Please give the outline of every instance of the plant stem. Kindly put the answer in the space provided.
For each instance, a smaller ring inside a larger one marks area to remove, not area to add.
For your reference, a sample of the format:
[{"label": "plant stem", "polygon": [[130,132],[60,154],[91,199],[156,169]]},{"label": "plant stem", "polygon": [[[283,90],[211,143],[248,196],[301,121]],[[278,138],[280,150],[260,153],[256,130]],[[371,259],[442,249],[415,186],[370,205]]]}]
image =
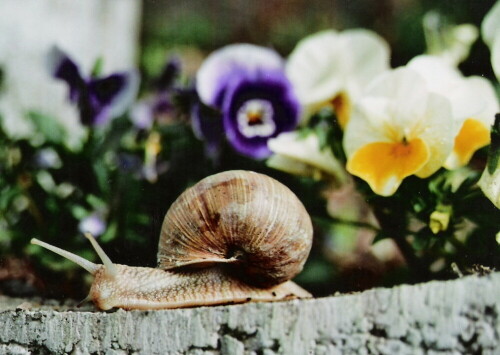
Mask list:
[{"label": "plant stem", "polygon": [[392,214],[382,213],[379,209],[375,208],[374,211],[376,217],[383,231],[393,239],[404,257],[410,270],[413,274],[415,281],[426,281],[430,279],[430,271],[423,261],[418,258],[411,244],[407,241],[406,236],[407,234],[404,221],[400,220],[404,217]]},{"label": "plant stem", "polygon": [[366,222],[347,220],[342,219],[333,217],[332,219],[334,223],[347,225],[355,227],[368,229],[377,232],[381,231],[378,227]]}]

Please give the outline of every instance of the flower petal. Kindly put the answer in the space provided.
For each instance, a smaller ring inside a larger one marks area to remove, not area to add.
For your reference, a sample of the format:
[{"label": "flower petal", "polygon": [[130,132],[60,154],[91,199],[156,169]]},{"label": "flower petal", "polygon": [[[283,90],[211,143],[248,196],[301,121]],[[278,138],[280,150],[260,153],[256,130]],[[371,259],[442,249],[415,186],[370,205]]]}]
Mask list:
[{"label": "flower petal", "polygon": [[474,119],[467,119],[462,126],[459,133],[455,138],[453,151],[447,159],[444,166],[449,169],[454,169],[467,164],[470,160],[474,152],[490,143],[490,132],[489,127],[485,126],[482,122]]},{"label": "flower petal", "polygon": [[491,60],[493,69],[498,80],[500,80],[500,28],[498,25],[500,22],[500,3],[498,0],[496,3],[490,10],[486,15],[482,23],[481,28],[482,36],[485,43],[490,47],[491,55]]},{"label": "flower petal", "polygon": [[[268,138],[276,137],[280,133],[293,130],[298,123],[300,107],[294,94],[290,83],[282,71],[263,71],[255,75],[248,75],[234,76],[228,86],[223,105],[223,122],[227,138],[233,147],[241,153],[251,157],[259,159],[269,156],[271,152],[267,145]],[[266,122],[262,122],[262,126],[267,125],[273,125],[261,131],[257,130],[260,124],[254,125],[250,122],[249,127],[255,133],[249,134],[243,129],[240,115],[245,107],[251,102],[259,102],[266,103],[270,110]]]},{"label": "flower petal", "polygon": [[330,149],[320,149],[319,138],[314,134],[309,134],[305,137],[300,137],[298,132],[284,132],[275,138],[268,140],[268,146],[274,154],[267,162],[268,166],[287,171],[296,173],[299,175],[316,175],[307,173],[315,169],[333,176],[341,182],[345,180],[345,172],[339,161],[335,158]]},{"label": "flower petal", "polygon": [[500,81],[500,35],[499,33],[496,37],[494,42],[491,48],[491,60],[493,69],[498,80]]},{"label": "flower petal", "polygon": [[427,162],[430,156],[430,152],[423,140],[418,138],[404,143],[394,143],[378,142],[369,144],[356,151],[348,162],[347,169],[350,173],[359,177],[368,182],[373,191],[378,194],[384,196],[390,196],[396,191],[404,178],[413,174],[420,170]]},{"label": "flower petal", "polygon": [[100,236],[105,232],[106,228],[106,223],[101,216],[97,213],[93,213],[81,220],[78,226],[80,232],[85,233],[90,233],[94,236]]},{"label": "flower petal", "polygon": [[426,164],[415,174],[421,178],[428,177],[442,167],[447,157],[451,152],[453,145],[453,140],[456,132],[455,123],[452,117],[451,107],[448,100],[444,97],[440,95],[431,93],[428,97],[427,103],[423,117],[419,121],[414,133],[415,136],[421,138],[426,144],[430,151],[430,158]]},{"label": "flower petal", "polygon": [[175,81],[179,75],[181,70],[181,63],[180,59],[176,57],[171,57],[167,62],[163,68],[159,76],[155,81],[155,86],[158,91],[163,91],[171,88]]},{"label": "flower petal", "polygon": [[275,50],[248,44],[236,44],[224,47],[216,51],[209,55],[198,70],[196,80],[196,89],[201,100],[204,104],[218,108],[221,106],[224,92],[230,79],[237,72],[247,72],[254,73],[259,71],[268,69],[273,70],[283,68],[283,60]]},{"label": "flower petal", "polygon": [[388,133],[385,127],[390,127],[390,107],[391,103],[388,98],[378,98],[368,97],[356,102],[352,116],[345,129],[343,143],[344,149],[348,158],[356,151],[365,145],[376,142],[391,142],[395,140],[399,140],[400,136],[393,139]]},{"label": "flower petal", "polygon": [[154,118],[153,110],[150,102],[142,101],[135,104],[132,108],[130,112],[130,118],[136,128],[147,130],[151,128],[153,124]]},{"label": "flower petal", "polygon": [[341,70],[346,66],[342,63],[345,59],[341,41],[337,32],[333,30],[326,30],[307,37],[299,41],[297,45],[289,57],[286,66],[286,72],[294,86],[301,104],[307,105],[322,104],[334,98],[342,88],[347,74]]},{"label": "flower petal", "polygon": [[494,40],[495,42],[495,37],[498,37],[500,32],[499,28],[500,18],[500,2],[497,1],[495,5],[491,8],[484,18],[483,23],[482,21],[481,28],[482,36],[484,41],[488,46],[492,47]]},{"label": "flower petal", "polygon": [[135,71],[113,74],[107,77],[90,80],[86,89],[79,98],[78,104],[82,123],[89,125],[100,125],[105,124],[111,119],[123,114],[127,108],[131,105],[137,94],[139,87],[139,74]]},{"label": "flower petal", "polygon": [[428,90],[424,79],[416,72],[407,68],[399,68],[384,73],[378,76],[370,85],[367,89],[366,96],[371,97],[387,98],[395,103],[391,106],[391,116],[394,118],[392,124],[403,132],[410,130],[415,123],[415,117],[423,116],[427,103],[427,98]]},{"label": "flower petal", "polygon": [[375,76],[389,68],[389,48],[382,38],[369,30],[352,30],[339,33],[333,30],[326,30],[307,37],[299,42],[287,61],[286,72],[296,89],[299,99],[303,105],[310,106],[309,110],[313,111],[334,99],[342,92],[351,100],[361,92],[368,82],[372,80]]},{"label": "flower petal", "polygon": [[337,117],[338,123],[343,130],[346,126],[349,120],[352,113],[352,101],[347,94],[341,92],[331,102],[334,109]]},{"label": "flower petal", "polygon": [[389,46],[384,39],[374,32],[363,29],[355,29],[342,32],[340,36],[346,50],[350,55],[349,60],[344,62],[349,67],[343,70],[349,72],[347,87],[347,91],[353,99],[357,98],[368,84],[377,76],[390,68],[390,51]]},{"label": "flower petal", "polygon": [[222,122],[222,118],[220,113],[200,103],[196,103],[191,110],[191,121],[194,133],[197,138],[205,141],[207,155],[213,158],[218,156],[220,147],[224,136],[224,131]]},{"label": "flower petal", "polygon": [[450,100],[452,107],[454,119],[459,122],[458,129],[464,120],[471,117],[487,120],[484,122],[489,125],[493,120],[495,114],[498,110],[498,103],[494,89],[490,82],[486,79],[478,76],[473,76],[466,78],[454,67],[450,65],[440,58],[427,55],[422,55],[414,58],[406,65],[413,70],[417,71],[425,80],[429,90],[444,96]]},{"label": "flower petal", "polygon": [[68,84],[70,92],[70,100],[75,103],[85,83],[75,62],[64,52],[58,47],[54,46],[49,52],[47,59],[47,63],[50,74],[55,78],[63,80]]}]

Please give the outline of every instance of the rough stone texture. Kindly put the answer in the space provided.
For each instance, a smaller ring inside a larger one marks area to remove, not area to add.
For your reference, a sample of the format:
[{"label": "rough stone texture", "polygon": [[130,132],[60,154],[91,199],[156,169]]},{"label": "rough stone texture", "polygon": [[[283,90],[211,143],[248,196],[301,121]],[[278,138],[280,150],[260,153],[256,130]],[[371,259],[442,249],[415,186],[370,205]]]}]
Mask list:
[{"label": "rough stone texture", "polygon": [[90,305],[83,311],[75,311],[66,306],[39,305],[34,301],[0,298],[0,353],[19,354],[71,353],[78,354],[265,354],[455,354],[459,353],[500,354],[500,272],[482,277],[470,276],[458,280],[397,287],[392,289],[375,289],[363,293],[310,300],[158,311],[133,311],[95,312]]}]

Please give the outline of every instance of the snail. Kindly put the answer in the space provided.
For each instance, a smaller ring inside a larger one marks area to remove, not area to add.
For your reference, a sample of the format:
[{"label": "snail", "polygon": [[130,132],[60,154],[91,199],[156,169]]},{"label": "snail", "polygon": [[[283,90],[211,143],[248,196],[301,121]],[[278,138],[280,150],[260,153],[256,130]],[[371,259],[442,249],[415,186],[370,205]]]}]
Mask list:
[{"label": "snail", "polygon": [[78,264],[95,276],[88,297],[99,309],[106,310],[116,307],[127,309],[161,309],[288,299],[312,297],[309,293],[290,280],[301,271],[309,253],[312,242],[312,222],[300,200],[283,184],[265,175],[249,171],[235,170],[216,174],[205,178],[182,193],[167,212],[162,225],[157,256],[158,268],[136,267],[113,264],[94,238],[88,233],[85,234],[104,264],[96,264],[74,254],[36,239],[32,239],[31,243],[44,247]]}]

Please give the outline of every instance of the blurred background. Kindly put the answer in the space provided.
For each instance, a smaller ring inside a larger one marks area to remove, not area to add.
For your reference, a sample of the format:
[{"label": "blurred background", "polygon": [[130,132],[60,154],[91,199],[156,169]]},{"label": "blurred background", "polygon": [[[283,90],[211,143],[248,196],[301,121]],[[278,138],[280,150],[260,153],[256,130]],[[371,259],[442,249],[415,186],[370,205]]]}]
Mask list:
[{"label": "blurred background", "polygon": [[[455,0],[434,1],[430,0],[325,0],[308,1],[304,0],[257,0],[250,3],[243,1],[207,1],[187,0],[180,4],[169,1],[143,1],[143,8],[141,41],[146,55],[156,47],[192,47],[207,53],[228,43],[247,42],[273,47],[286,57],[301,38],[320,30],[330,28],[341,30],[352,28],[367,28],[376,32],[389,42],[392,50],[392,65],[397,66],[404,64],[413,57],[424,52],[426,48],[422,25],[423,17],[431,11],[443,16],[444,23],[454,24],[471,23],[479,26],[485,14],[495,2],[494,0],[477,1]],[[488,59],[489,55],[484,45],[479,40],[474,49],[483,54],[484,62],[468,63],[467,71],[484,70],[490,66],[484,64]]]},{"label": "blurred background", "polygon": [[[391,66],[405,65],[412,57],[426,52],[424,18],[428,27],[468,23],[479,27],[484,16],[496,1],[490,0],[329,0],[186,0],[182,1],[154,0],[75,0],[70,2],[61,0],[3,0],[0,4],[0,122],[6,138],[0,144],[4,153],[2,163],[23,168],[0,167],[0,278],[0,294],[25,295],[42,294],[51,297],[78,297],[85,294],[87,286],[80,270],[70,263],[61,262],[59,257],[26,246],[31,238],[38,237],[94,260],[95,255],[77,230],[78,220],[96,210],[105,211],[108,232],[100,239],[113,260],[123,264],[149,266],[155,265],[157,239],[163,216],[171,202],[188,186],[211,173],[236,168],[250,169],[267,173],[288,185],[297,193],[315,219],[315,243],[310,260],[297,281],[317,295],[360,290],[379,285],[389,285],[410,280],[402,258],[390,242],[371,250],[374,232],[368,229],[356,230],[351,226],[333,226],[327,222],[329,210],[337,208],[328,201],[342,201],[342,192],[331,191],[320,182],[298,178],[270,169],[262,163],[228,152],[222,155],[217,165],[204,156],[204,145],[191,131],[185,111],[180,113],[173,124],[161,130],[163,146],[162,156],[169,166],[154,183],[138,181],[133,176],[116,172],[116,166],[105,173],[86,161],[71,158],[72,152],[80,152],[86,132],[79,122],[77,108],[67,101],[67,86],[51,78],[47,71],[47,53],[54,44],[61,47],[80,64],[82,73],[90,73],[98,58],[102,59],[101,71],[105,73],[137,67],[141,76],[140,98],[147,96],[152,84],[170,59],[177,58],[181,64],[180,82],[185,89],[190,89],[197,69],[210,52],[230,43],[251,43],[271,47],[286,57],[301,38],[323,29],[368,28],[380,34],[391,46]],[[53,133],[53,127],[40,126],[39,115],[53,118],[66,133],[59,143],[74,163],[68,175],[52,173],[55,182],[78,180],[90,189],[70,198],[57,197],[45,187],[39,175],[31,176],[24,169],[49,140],[43,129]],[[459,67],[465,75],[480,75],[494,79],[487,46],[480,39],[472,46],[470,58]],[[19,197],[26,185],[31,194],[29,203]],[[136,132],[133,139],[148,143]],[[95,164],[108,164],[108,155]],[[122,125],[113,128],[116,134],[121,133]],[[364,211],[366,220],[370,220],[370,211]],[[17,150],[23,153],[16,164]]]}]

